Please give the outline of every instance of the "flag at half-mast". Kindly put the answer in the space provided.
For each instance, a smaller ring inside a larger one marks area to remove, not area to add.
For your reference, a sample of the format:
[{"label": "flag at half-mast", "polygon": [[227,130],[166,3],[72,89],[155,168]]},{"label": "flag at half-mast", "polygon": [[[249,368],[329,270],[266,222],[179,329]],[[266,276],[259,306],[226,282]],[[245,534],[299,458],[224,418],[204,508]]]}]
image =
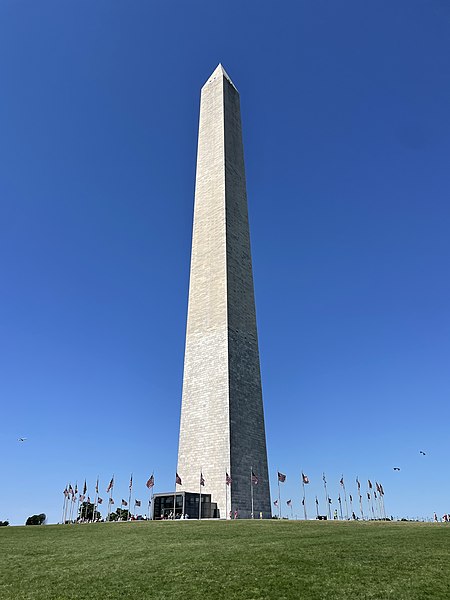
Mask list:
[{"label": "flag at half-mast", "polygon": [[286,475],[282,473],[278,472],[278,481],[284,483],[286,480]]},{"label": "flag at half-mast", "polygon": [[107,493],[111,491],[109,490],[112,490],[114,486],[114,476],[113,476],[106,490]]},{"label": "flag at half-mast", "polygon": [[182,485],[182,481],[178,473],[176,471],[176,484],[181,485]]},{"label": "flag at half-mast", "polygon": [[205,486],[205,480],[201,472],[200,477],[200,486]]},{"label": "flag at half-mast", "polygon": [[97,499],[98,504],[102,504],[103,500],[101,497],[98,497],[98,501]]},{"label": "flag at half-mast", "polygon": [[251,482],[253,485],[257,485],[258,483],[258,478],[256,474],[254,472],[252,468],[251,475]]},{"label": "flag at half-mast", "polygon": [[146,483],[146,487],[149,489],[153,488],[155,483],[154,477],[153,473],[149,478]]},{"label": "flag at half-mast", "polygon": [[309,484],[310,482],[308,476],[306,475],[302,472],[302,483],[305,484]]},{"label": "flag at half-mast", "polygon": [[140,507],[141,505],[141,501],[139,500],[135,500],[135,506]]},{"label": "flag at half-mast", "polygon": [[292,500],[290,499],[286,502],[287,504],[287,506],[291,506],[292,502]]},{"label": "flag at half-mast", "polygon": [[340,484],[343,488],[344,486],[344,480],[343,475],[340,480]]},{"label": "flag at half-mast", "polygon": [[369,489],[373,489],[371,488],[373,487],[371,482],[369,479],[368,481],[368,485]]},{"label": "flag at half-mast", "polygon": [[278,500],[275,500],[273,503],[275,507],[278,507]]},{"label": "flag at half-mast", "polygon": [[113,497],[109,498],[109,504],[114,504],[115,503],[113,498],[111,498]]},{"label": "flag at half-mast", "polygon": [[320,504],[319,503],[317,496],[316,495],[315,500],[316,505]]},{"label": "flag at half-mast", "polygon": [[128,506],[128,502],[126,500],[122,499],[121,504],[124,506]]},{"label": "flag at half-mast", "polygon": [[359,493],[360,491],[360,482],[358,478],[359,477],[356,477],[356,481],[358,490]]},{"label": "flag at half-mast", "polygon": [[98,494],[99,490],[99,477],[97,477],[96,485],[95,490],[96,494]]},{"label": "flag at half-mast", "polygon": [[228,473],[226,471],[226,485],[230,486],[232,483],[232,479]]}]

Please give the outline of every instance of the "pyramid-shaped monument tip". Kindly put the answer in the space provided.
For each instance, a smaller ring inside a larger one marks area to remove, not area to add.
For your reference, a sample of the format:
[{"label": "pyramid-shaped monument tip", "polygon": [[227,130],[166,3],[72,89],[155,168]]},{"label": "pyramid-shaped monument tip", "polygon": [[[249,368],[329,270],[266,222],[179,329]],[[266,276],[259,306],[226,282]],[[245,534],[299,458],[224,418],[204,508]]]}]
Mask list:
[{"label": "pyramid-shaped monument tip", "polygon": [[221,63],[219,63],[208,79],[206,83],[208,83],[212,81],[218,77],[219,76],[225,77],[233,87],[237,90],[237,89],[233,82]]}]

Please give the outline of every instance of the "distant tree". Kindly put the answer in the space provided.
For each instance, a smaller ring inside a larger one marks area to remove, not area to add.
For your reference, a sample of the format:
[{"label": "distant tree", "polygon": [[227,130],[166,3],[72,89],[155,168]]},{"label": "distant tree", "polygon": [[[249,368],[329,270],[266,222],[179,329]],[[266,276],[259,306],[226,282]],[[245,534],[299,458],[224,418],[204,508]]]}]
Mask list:
[{"label": "distant tree", "polygon": [[121,520],[124,521],[128,520],[129,515],[129,511],[125,509],[118,508],[117,507],[116,512],[110,513],[109,517],[109,521],[117,521]]},{"label": "distant tree", "polygon": [[84,502],[79,506],[79,520],[85,520],[92,521],[94,516],[94,520],[100,519],[101,517],[100,513],[96,510],[94,515],[94,503]]},{"label": "distant tree", "polygon": [[8,526],[9,524],[9,522],[7,521],[0,521],[0,526]]},{"label": "distant tree", "polygon": [[25,525],[43,525],[46,519],[46,515],[42,513],[42,514],[30,516],[27,520]]}]

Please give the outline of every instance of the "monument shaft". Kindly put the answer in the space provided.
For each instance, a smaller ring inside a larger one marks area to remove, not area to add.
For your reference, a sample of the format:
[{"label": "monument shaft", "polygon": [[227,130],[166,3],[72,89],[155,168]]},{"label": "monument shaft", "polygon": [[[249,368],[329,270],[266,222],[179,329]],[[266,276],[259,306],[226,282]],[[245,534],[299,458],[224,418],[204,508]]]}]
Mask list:
[{"label": "monument shaft", "polygon": [[[253,486],[254,517],[271,517],[264,419],[251,258],[239,94],[220,64],[202,89],[201,99],[189,298],[183,384],[183,390],[177,470],[182,480],[182,485],[177,485],[177,490],[198,491],[201,471],[205,480],[204,492],[212,495],[211,501],[217,502],[221,518],[237,510],[240,517],[249,517],[251,512],[251,468],[258,478],[258,484]],[[232,477],[232,485],[226,490],[226,472]]]}]

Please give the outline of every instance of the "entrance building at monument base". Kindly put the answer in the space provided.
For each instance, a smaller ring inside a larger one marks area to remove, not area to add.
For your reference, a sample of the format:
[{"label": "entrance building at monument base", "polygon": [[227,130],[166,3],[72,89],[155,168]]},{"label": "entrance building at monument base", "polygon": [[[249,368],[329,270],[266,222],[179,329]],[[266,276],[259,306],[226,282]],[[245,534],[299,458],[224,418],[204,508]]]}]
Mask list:
[{"label": "entrance building at monument base", "polygon": [[181,491],[176,493],[158,493],[153,496],[152,511],[152,519],[159,520],[169,518],[180,518],[182,515],[187,518],[194,519],[203,518],[201,519],[217,518],[221,518],[216,503],[211,501],[211,494],[201,494],[201,514],[199,509],[200,493]]}]

